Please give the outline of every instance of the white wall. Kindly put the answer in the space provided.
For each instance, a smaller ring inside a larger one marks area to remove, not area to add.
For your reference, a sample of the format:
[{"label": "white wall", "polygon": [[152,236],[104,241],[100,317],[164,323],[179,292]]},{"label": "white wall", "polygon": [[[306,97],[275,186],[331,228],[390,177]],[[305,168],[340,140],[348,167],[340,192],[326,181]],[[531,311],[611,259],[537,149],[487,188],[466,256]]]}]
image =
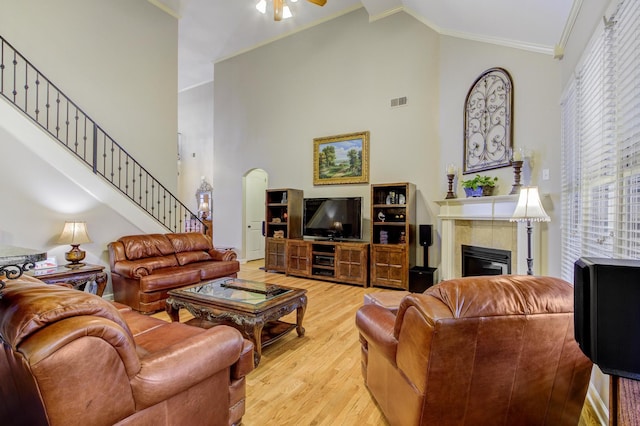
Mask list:
[{"label": "white wall", "polygon": [[184,91],[179,93],[178,124],[181,142],[179,170],[179,187],[178,198],[184,202],[192,211],[196,212],[198,208],[195,195],[196,191],[201,184],[201,177],[204,176],[207,182],[211,185],[213,177],[213,130],[214,122],[213,99],[213,81]]},{"label": "white wall", "polygon": [[30,0],[0,0],[0,34],[81,108],[172,192],[177,190],[177,176],[175,152],[177,129],[177,58],[178,24],[176,20],[145,0],[58,0],[52,1]]},{"label": "white wall", "polygon": [[[447,183],[445,172],[445,164],[454,163],[462,171],[464,146],[464,102],[469,89],[479,75],[489,68],[502,67],[510,73],[513,81],[513,143],[515,148],[526,147],[532,152],[530,181],[526,180],[524,174],[522,184],[538,185],[541,193],[550,195],[544,201],[544,206],[551,219],[549,224],[534,224],[542,228],[542,259],[534,259],[536,272],[556,276],[560,276],[560,188],[561,182],[560,157],[560,115],[559,108],[560,86],[560,64],[550,56],[511,48],[442,36],[440,48],[440,95],[439,100],[441,157],[434,160],[433,167],[438,169],[439,184],[442,194],[446,193]],[[510,192],[514,179],[513,169],[508,167],[481,172],[490,176],[498,176],[499,180],[495,195],[504,195]],[[465,197],[459,182],[476,174],[460,175],[457,182],[458,197]],[[542,180],[542,169],[549,169],[550,180]]]},{"label": "white wall", "polygon": [[[411,181],[416,184],[419,192],[418,223],[435,223],[435,216],[427,201],[439,197],[438,170],[433,167],[441,155],[437,136],[438,38],[434,32],[403,12],[370,24],[364,8],[336,19],[247,53],[215,64],[214,203],[216,207],[214,240],[217,245],[242,246],[242,176],[253,167],[268,171],[270,188],[289,187],[303,189],[306,196],[343,195],[364,197],[365,230],[369,225],[369,184],[313,186],[313,138],[370,130],[370,183]],[[390,99],[408,96],[408,106],[390,109]]]},{"label": "white wall", "polygon": [[[336,195],[359,195],[365,197],[365,229],[369,218],[369,185],[312,186],[312,149],[314,137],[366,130],[371,130],[370,183],[410,181],[416,183],[418,192],[417,222],[437,224],[438,207],[434,202],[443,198],[447,190],[445,164],[452,162],[461,167],[463,147],[463,105],[469,87],[484,70],[497,66],[507,68],[514,80],[514,140],[516,146],[527,146],[534,151],[533,183],[552,196],[546,202],[553,221],[543,226],[545,259],[536,259],[545,272],[559,274],[559,240],[549,241],[547,230],[559,230],[559,216],[556,208],[559,184],[559,64],[549,56],[498,46],[441,36],[407,14],[401,13],[370,23],[365,10],[361,9],[335,20],[215,65],[215,103],[214,186],[220,189],[213,197],[217,205],[224,203],[226,211],[216,214],[216,222],[228,225],[225,229],[216,228],[214,240],[237,247],[241,243],[241,175],[252,167],[268,170],[271,187],[292,187],[305,190],[305,196]],[[513,182],[513,169],[505,168],[488,172],[500,178],[499,194],[508,194]],[[408,107],[389,109],[390,98],[408,96]],[[430,265],[439,264],[439,241],[430,250]],[[542,167],[550,169],[551,180],[540,181]],[[418,250],[418,265],[423,254]]]},{"label": "white wall", "polygon": [[[58,0],[51,2],[28,0],[0,0],[0,34],[77,103],[170,189],[176,190],[177,79],[177,21],[144,0]],[[51,140],[46,147],[33,142],[45,133],[31,124],[1,97],[0,120],[0,148],[4,154],[0,172],[2,211],[0,215],[0,245],[11,245],[45,250],[64,264],[64,253],[69,247],[55,244],[65,220],[78,219],[87,221],[89,233],[94,242],[80,246],[87,252],[86,261],[108,266],[107,244],[123,235],[159,231],[153,219],[138,220],[137,213],[117,205],[100,185],[92,186],[94,176],[70,175],[70,171],[78,167],[79,161],[67,154],[67,166],[53,165],[48,159],[62,149]],[[109,285],[104,295],[109,295],[111,290]]]}]

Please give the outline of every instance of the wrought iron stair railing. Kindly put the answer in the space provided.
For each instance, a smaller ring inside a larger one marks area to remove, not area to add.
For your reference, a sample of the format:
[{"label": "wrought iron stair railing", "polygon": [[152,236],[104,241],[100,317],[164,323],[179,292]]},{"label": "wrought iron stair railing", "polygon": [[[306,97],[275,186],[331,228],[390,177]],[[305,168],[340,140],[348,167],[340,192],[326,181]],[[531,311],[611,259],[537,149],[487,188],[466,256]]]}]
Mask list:
[{"label": "wrought iron stair railing", "polygon": [[192,231],[206,231],[206,225],[175,196],[115,141],[75,103],[71,100],[0,35],[0,94],[76,157],[89,167],[94,173],[107,181],[171,232]]}]

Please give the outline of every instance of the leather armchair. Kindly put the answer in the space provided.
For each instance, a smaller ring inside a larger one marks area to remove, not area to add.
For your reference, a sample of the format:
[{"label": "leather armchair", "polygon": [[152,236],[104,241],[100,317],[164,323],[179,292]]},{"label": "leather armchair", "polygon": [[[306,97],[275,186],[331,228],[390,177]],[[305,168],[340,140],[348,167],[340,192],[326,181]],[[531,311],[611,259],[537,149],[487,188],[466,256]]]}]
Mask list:
[{"label": "leather armchair", "polygon": [[0,416],[2,425],[174,425],[193,424],[226,426],[240,423],[245,410],[245,375],[253,369],[253,345],[236,330],[226,326],[217,326],[207,330],[179,323],[171,323],[140,314],[123,305],[113,304],[96,296],[68,288],[20,278],[8,281],[0,300],[0,335],[2,346],[0,357]]},{"label": "leather armchair", "polygon": [[391,425],[472,425],[577,425],[589,383],[592,363],[580,350],[574,338],[573,323],[573,288],[569,283],[553,277],[506,276],[470,277],[442,282],[420,294],[407,294],[401,300],[397,313],[376,303],[366,304],[358,310],[356,317],[362,348],[362,369],[366,385]]}]

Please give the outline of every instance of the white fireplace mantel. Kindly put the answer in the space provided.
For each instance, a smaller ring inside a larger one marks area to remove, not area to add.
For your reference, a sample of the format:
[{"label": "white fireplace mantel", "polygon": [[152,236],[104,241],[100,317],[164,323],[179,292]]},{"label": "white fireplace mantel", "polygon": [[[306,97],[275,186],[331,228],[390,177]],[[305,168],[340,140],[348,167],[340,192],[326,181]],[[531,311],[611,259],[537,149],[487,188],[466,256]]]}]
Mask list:
[{"label": "white fireplace mantel", "polygon": [[[456,243],[456,222],[462,220],[509,221],[515,209],[518,199],[518,195],[502,195],[497,196],[457,198],[435,201],[441,207],[438,217],[441,222],[441,267],[440,272],[442,280],[456,278],[455,252],[462,249]],[[515,274],[527,274],[527,236],[526,223],[516,223],[517,229],[517,240],[515,249],[516,257],[514,264]],[[532,253],[534,260],[534,273],[537,273],[536,259],[540,260],[540,227],[536,223],[533,227],[532,240]]]}]

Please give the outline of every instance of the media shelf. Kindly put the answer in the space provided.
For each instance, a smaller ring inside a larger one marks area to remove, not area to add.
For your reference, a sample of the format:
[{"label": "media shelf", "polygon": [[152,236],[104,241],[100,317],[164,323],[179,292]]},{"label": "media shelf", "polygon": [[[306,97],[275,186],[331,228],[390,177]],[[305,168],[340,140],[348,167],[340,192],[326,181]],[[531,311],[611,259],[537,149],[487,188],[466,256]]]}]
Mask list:
[{"label": "media shelf", "polygon": [[371,184],[371,269],[370,273],[372,286],[388,287],[409,290],[409,270],[414,264],[416,245],[414,240],[415,232],[415,184],[406,183]]},{"label": "media shelf", "polygon": [[365,242],[314,241],[300,240],[287,240],[288,259],[287,264],[287,274],[330,281],[368,286],[368,272],[369,244]]},{"label": "media shelf", "polygon": [[265,269],[280,272],[286,272],[287,252],[286,240],[292,238],[302,238],[302,222],[303,190],[285,188],[283,189],[272,189],[266,190],[265,205]]}]

